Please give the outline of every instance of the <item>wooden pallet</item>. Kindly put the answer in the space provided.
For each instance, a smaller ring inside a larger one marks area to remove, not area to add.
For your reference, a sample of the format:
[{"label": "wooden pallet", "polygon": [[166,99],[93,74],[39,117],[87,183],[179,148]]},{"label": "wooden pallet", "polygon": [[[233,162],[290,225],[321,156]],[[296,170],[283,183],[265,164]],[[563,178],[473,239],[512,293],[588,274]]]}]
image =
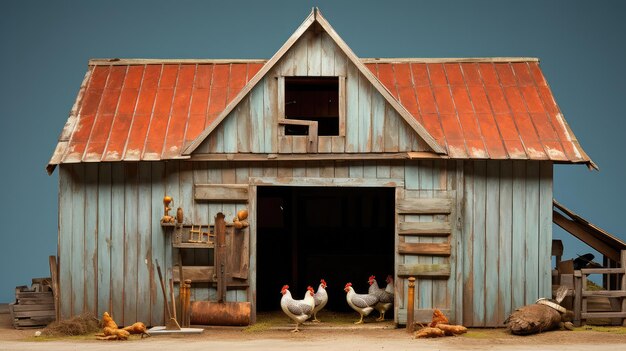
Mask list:
[{"label": "wooden pallet", "polygon": [[41,285],[33,284],[32,288],[21,286],[16,287],[16,301],[9,304],[9,309],[13,322],[15,329],[35,328],[44,327],[55,320],[55,311],[53,295],[52,291],[48,288]]}]

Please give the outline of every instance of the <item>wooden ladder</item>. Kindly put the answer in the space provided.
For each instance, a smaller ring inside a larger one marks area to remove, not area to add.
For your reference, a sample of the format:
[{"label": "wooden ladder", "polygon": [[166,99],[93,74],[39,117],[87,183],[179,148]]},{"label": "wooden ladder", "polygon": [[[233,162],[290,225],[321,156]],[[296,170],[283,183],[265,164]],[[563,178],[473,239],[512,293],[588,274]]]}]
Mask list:
[{"label": "wooden ladder", "polygon": [[[589,268],[574,271],[574,287],[575,291],[574,302],[574,324],[579,327],[586,319],[602,318],[616,318],[621,319],[622,326],[626,326],[626,250],[622,250],[620,257],[620,268]],[[592,291],[587,289],[587,276],[591,274],[604,274],[607,278],[611,275],[617,275],[620,282],[619,290],[610,290]],[[589,298],[594,298],[601,297],[608,298],[611,302],[611,311],[598,311],[590,312],[588,309]]]}]

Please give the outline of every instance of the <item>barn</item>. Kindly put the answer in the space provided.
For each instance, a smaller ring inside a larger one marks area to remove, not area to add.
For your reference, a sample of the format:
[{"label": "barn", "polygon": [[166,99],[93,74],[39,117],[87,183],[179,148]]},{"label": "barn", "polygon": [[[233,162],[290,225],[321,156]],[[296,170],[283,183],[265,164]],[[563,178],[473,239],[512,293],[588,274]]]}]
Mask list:
[{"label": "barn", "polygon": [[[358,292],[367,290],[367,277],[374,273],[381,283],[387,274],[395,276],[394,321],[406,324],[408,277],[417,277],[414,303],[418,314],[440,308],[455,322],[470,326],[500,326],[514,308],[551,295],[551,256],[554,164],[594,164],[582,149],[559,109],[536,58],[397,58],[358,58],[316,8],[269,60],[97,59],[89,61],[87,73],[47,168],[50,174],[59,166],[59,216],[58,249],[61,316],[67,317],[89,311],[99,315],[108,310],[122,326],[140,320],[152,325],[164,324],[165,308],[155,264],[158,259],[166,279],[178,283],[181,275],[192,280],[191,301],[219,300],[250,303],[250,322],[256,321],[257,312],[278,308],[281,286],[288,283],[297,297],[322,277],[329,283],[329,310],[346,309],[343,286],[350,280]],[[217,214],[226,216],[226,255],[216,255],[213,234]],[[180,207],[184,213],[180,224],[163,223],[165,195],[173,198],[171,216]],[[249,210],[248,227],[236,228],[232,220],[240,209]]]}]

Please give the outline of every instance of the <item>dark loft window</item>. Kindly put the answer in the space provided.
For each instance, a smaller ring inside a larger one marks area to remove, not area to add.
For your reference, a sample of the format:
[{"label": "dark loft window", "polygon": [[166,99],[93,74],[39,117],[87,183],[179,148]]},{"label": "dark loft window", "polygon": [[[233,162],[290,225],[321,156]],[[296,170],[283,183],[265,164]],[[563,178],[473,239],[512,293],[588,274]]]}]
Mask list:
[{"label": "dark loft window", "polygon": [[[286,119],[290,119],[314,121],[318,122],[318,135],[323,136],[335,136],[339,135],[339,81],[338,77],[285,77],[285,115]],[[285,135],[308,135],[308,126],[294,125],[285,125]]]}]

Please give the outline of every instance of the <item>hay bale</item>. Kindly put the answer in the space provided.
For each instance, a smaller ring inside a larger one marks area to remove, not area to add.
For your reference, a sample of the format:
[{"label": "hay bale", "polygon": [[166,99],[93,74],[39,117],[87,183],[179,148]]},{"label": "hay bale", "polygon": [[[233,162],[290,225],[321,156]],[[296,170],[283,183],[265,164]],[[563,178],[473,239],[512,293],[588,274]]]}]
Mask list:
[{"label": "hay bale", "polygon": [[99,331],[100,322],[92,313],[85,313],[66,320],[57,321],[52,323],[45,328],[42,333],[48,336],[73,336],[91,334]]}]

